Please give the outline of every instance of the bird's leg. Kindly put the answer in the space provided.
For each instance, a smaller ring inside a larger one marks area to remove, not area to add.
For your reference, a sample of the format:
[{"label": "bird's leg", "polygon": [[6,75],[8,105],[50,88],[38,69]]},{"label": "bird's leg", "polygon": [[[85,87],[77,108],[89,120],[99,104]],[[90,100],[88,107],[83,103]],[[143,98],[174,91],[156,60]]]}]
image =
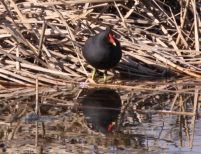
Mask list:
[{"label": "bird's leg", "polygon": [[108,82],[107,81],[107,70],[105,70],[104,73],[104,83]]},{"label": "bird's leg", "polygon": [[92,79],[93,81],[96,73],[96,68],[93,68]]}]

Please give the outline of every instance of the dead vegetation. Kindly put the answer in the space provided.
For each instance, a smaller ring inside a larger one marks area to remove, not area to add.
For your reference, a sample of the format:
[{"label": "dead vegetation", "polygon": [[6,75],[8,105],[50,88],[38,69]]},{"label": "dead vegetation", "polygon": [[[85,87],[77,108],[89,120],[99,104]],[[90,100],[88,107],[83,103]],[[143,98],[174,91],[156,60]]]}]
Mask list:
[{"label": "dead vegetation", "polygon": [[[200,3],[194,0],[172,1],[165,1],[153,0],[149,1],[113,0],[86,0],[64,1],[60,0],[56,1],[39,1],[33,0],[23,1],[1,0],[0,9],[0,55],[1,64],[0,69],[1,85],[8,84],[13,85],[17,84],[29,86],[35,85],[35,80],[39,79],[39,85],[45,85],[49,84],[56,85],[66,85],[66,83],[73,82],[85,81],[86,76],[91,76],[92,67],[86,63],[82,55],[82,47],[88,38],[98,33],[107,27],[112,29],[116,38],[120,41],[123,53],[123,56],[120,62],[115,68],[116,74],[127,75],[132,75],[157,77],[175,74],[180,75],[187,75],[199,78],[201,77],[200,68],[201,57],[200,56],[200,43],[199,36],[201,23],[200,16]],[[108,73],[112,75],[114,71]]]}]

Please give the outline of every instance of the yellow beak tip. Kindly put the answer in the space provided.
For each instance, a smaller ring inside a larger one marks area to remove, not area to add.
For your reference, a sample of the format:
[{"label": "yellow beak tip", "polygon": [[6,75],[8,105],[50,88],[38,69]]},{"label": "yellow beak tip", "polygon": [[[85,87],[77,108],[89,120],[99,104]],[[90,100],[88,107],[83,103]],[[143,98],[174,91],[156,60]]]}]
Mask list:
[{"label": "yellow beak tip", "polygon": [[111,123],[114,125],[117,123],[113,122]]},{"label": "yellow beak tip", "polygon": [[114,46],[116,46],[116,43],[113,43]]}]

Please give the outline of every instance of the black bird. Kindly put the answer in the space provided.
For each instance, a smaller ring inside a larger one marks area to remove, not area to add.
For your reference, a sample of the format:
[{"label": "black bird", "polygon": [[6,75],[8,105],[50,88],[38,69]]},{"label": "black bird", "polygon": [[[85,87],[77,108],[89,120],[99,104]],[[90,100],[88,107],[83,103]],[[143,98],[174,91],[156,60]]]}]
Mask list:
[{"label": "black bird", "polygon": [[120,96],[113,90],[108,88],[104,88],[104,89],[95,90],[95,92],[93,88],[89,93],[81,102],[83,107],[82,110],[85,117],[89,118],[89,121],[101,131],[101,132],[106,134],[112,131],[112,127],[114,126],[119,114],[120,114],[121,102]]},{"label": "black bird", "polygon": [[82,50],[83,55],[86,60],[90,65],[94,67],[93,72],[92,78],[94,81],[95,72],[96,74],[96,69],[101,69],[105,70],[104,73],[104,81],[106,84],[107,76],[107,70],[117,65],[120,60],[122,56],[122,53],[119,41],[115,38],[114,38],[111,30],[107,28],[107,29],[101,32],[93,37],[89,38],[86,42]]}]

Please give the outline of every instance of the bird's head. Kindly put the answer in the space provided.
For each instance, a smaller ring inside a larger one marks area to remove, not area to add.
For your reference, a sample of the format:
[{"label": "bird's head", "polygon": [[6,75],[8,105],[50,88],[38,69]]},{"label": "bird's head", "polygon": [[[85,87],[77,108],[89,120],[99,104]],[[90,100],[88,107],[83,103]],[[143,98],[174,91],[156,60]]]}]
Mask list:
[{"label": "bird's head", "polygon": [[108,38],[110,43],[112,43],[115,47],[116,45],[116,43],[113,36],[112,32],[108,27],[105,31],[105,34],[107,38]]}]

